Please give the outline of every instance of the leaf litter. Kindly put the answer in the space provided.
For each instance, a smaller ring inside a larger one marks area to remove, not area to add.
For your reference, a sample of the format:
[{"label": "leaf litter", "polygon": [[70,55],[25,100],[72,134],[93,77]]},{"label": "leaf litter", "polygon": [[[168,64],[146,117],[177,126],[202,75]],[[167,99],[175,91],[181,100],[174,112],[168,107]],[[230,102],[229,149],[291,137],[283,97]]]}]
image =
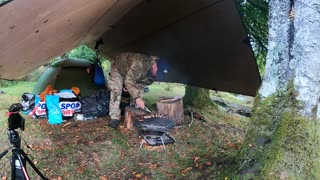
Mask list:
[{"label": "leaf litter", "polygon": [[[50,125],[44,120],[27,119],[28,131],[37,133],[38,138],[33,138],[34,134],[28,133],[27,140],[31,149],[30,153],[39,168],[50,179],[93,179],[98,178],[102,180],[107,179],[149,179],[166,178],[164,179],[203,178],[218,177],[222,176],[223,170],[231,163],[226,156],[231,155],[235,155],[241,146],[244,133],[243,129],[226,124],[219,124],[213,121],[209,121],[206,123],[199,121],[195,121],[191,127],[184,125],[178,128],[174,128],[170,133],[176,138],[177,142],[171,145],[166,145],[167,150],[164,152],[162,146],[150,146],[146,143],[141,142],[144,141],[135,130],[130,130],[126,129],[122,126],[117,130],[110,129],[107,125],[107,118],[97,118],[99,119],[88,121],[79,121],[71,120],[61,125]],[[143,143],[142,149],[139,149],[141,143]]]}]

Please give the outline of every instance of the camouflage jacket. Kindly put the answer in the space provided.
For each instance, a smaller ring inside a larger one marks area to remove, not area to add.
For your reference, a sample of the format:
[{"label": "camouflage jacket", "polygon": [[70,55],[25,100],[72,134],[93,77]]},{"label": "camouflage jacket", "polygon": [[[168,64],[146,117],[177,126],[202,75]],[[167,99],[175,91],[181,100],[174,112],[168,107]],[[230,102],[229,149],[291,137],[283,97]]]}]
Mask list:
[{"label": "camouflage jacket", "polygon": [[151,76],[150,70],[153,63],[154,63],[149,56],[143,54],[128,52],[124,52],[126,53],[122,53],[113,59],[112,63],[111,68],[115,68],[123,77],[124,75],[124,84],[126,87],[132,98],[137,98],[141,95],[140,94],[144,87],[148,85],[152,84],[155,78]]}]

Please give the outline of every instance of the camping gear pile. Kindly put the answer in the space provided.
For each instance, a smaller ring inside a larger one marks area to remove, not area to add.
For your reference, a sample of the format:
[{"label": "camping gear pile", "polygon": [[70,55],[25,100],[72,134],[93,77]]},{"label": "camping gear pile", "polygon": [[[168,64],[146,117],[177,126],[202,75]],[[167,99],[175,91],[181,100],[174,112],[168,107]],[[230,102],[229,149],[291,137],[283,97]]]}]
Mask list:
[{"label": "camping gear pile", "polygon": [[83,119],[93,119],[97,117],[102,117],[107,115],[109,111],[109,94],[107,90],[103,89],[96,91],[93,95],[89,96],[81,97],[80,94],[80,89],[76,87],[72,87],[71,89],[55,90],[49,85],[42,93],[38,95],[29,93],[24,93],[21,98],[21,103],[23,107],[23,112],[34,118],[39,119],[48,119],[49,124],[59,124],[74,117],[75,113],[82,113]]}]

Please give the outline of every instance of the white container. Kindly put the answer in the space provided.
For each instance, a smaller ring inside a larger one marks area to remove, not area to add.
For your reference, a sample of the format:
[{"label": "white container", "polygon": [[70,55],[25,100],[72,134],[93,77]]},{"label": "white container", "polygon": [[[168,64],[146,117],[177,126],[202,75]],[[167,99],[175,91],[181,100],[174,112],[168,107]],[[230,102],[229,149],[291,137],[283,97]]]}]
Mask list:
[{"label": "white container", "polygon": [[74,114],[74,119],[77,120],[84,120],[84,118],[83,114]]}]

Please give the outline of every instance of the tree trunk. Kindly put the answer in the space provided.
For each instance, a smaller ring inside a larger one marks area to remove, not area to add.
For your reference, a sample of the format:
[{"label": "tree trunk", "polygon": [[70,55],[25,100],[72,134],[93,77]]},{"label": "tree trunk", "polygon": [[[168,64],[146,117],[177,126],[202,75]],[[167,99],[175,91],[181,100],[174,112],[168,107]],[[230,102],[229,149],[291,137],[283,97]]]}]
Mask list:
[{"label": "tree trunk", "polygon": [[168,118],[174,121],[176,125],[180,125],[183,124],[184,120],[184,113],[183,102],[181,98],[173,98],[175,99],[169,98],[171,99],[162,99],[158,101],[157,102],[157,108],[159,113],[168,115]]},{"label": "tree trunk", "polygon": [[[269,20],[269,46],[267,58],[266,73],[263,82],[256,99],[252,117],[243,145],[239,154],[239,162],[240,176],[245,179],[253,178],[274,179],[315,179],[319,178],[319,152],[320,146],[319,121],[319,115],[318,106],[320,95],[320,63],[319,59],[320,55],[320,14],[313,9],[320,6],[320,2],[316,0],[307,0],[302,3],[296,0],[294,5],[292,0],[275,0],[269,2],[270,9]],[[295,15],[294,19],[289,19],[289,14],[295,9]]]},{"label": "tree trunk", "polygon": [[125,113],[124,122],[124,126],[127,130],[128,129],[132,130],[133,122],[135,120],[136,116],[146,115],[147,114],[146,112],[142,110],[131,106],[127,106],[126,108],[125,106]]},{"label": "tree trunk", "polygon": [[187,105],[197,107],[204,107],[202,106],[212,105],[212,101],[209,94],[209,90],[207,89],[196,87],[188,85],[187,85],[185,89],[185,96],[183,97],[183,101],[185,105]]}]

